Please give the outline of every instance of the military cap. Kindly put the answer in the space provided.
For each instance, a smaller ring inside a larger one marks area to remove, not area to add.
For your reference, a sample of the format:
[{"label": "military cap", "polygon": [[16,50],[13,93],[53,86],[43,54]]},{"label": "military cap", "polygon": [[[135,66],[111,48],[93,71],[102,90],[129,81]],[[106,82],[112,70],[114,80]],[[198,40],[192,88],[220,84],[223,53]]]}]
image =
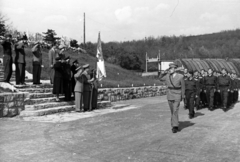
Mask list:
[{"label": "military cap", "polygon": [[82,66],[78,66],[80,67],[76,68],[76,71],[80,70],[81,68],[82,70]]},{"label": "military cap", "polygon": [[61,57],[56,57],[55,60],[57,61],[61,60]]},{"label": "military cap", "polygon": [[169,68],[177,68],[178,66],[178,65],[174,63],[170,63],[169,66]]},{"label": "military cap", "polygon": [[82,66],[84,69],[89,68],[91,66],[88,64],[86,64]]},{"label": "military cap", "polygon": [[78,60],[77,59],[73,61],[73,65],[75,63],[78,63]]},{"label": "military cap", "polygon": [[70,59],[69,55],[68,57],[67,57],[64,59],[65,61]]}]

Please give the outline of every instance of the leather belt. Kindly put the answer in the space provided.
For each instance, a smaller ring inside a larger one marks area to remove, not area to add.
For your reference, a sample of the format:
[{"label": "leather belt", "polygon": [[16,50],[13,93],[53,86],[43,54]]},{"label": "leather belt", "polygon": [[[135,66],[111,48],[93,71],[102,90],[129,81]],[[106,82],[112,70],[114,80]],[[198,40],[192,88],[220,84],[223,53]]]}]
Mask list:
[{"label": "leather belt", "polygon": [[180,90],[182,88],[180,87],[168,87],[168,89],[173,90]]}]

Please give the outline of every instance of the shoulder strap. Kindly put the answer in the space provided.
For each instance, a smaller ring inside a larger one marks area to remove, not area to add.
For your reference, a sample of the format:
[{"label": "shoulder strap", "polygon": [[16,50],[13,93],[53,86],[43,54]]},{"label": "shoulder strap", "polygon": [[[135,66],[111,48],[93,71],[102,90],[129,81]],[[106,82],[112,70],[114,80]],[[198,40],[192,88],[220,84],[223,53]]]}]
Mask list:
[{"label": "shoulder strap", "polygon": [[173,87],[176,88],[173,83],[171,77],[171,75],[169,75],[169,79]]}]

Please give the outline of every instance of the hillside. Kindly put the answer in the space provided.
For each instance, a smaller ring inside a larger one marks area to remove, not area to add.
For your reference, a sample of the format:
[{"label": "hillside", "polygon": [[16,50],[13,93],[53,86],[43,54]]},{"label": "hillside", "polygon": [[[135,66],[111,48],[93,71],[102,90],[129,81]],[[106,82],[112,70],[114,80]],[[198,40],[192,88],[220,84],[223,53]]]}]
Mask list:
[{"label": "hillside", "polygon": [[[161,58],[164,60],[170,60],[178,58],[240,58],[240,29],[235,30],[223,31],[215,33],[209,34],[200,35],[192,36],[172,36],[150,37],[146,37],[145,39],[122,42],[114,42],[102,43],[102,46],[105,59],[106,60],[111,63],[117,64],[126,69],[143,70],[145,69],[145,57],[147,52],[149,57],[156,57],[160,49],[161,53]],[[153,64],[149,64],[149,71],[157,69],[157,66]],[[87,47],[91,47],[95,45],[88,42]],[[95,52],[90,50],[94,48],[89,48],[91,49],[87,51],[91,54],[94,54]]]},{"label": "hillside", "polygon": [[[159,85],[161,84],[158,79],[150,78],[144,78],[131,71],[122,68],[117,65],[116,65],[106,62],[106,68],[107,78],[105,78],[99,83],[102,84],[102,87],[118,87],[118,83],[120,87],[128,87],[132,86],[132,84],[135,86],[140,86],[147,85],[153,86],[154,84]],[[66,56],[70,56],[71,58],[71,62],[78,58],[80,65],[82,65],[89,63],[92,69],[93,67],[94,69],[96,60],[95,57],[91,56],[87,54],[79,54],[75,52],[66,52]],[[48,50],[43,50],[43,63],[44,67],[42,71],[41,79],[49,79],[49,67]],[[30,47],[25,49],[26,55],[26,62],[27,60],[26,70],[32,73],[32,55]],[[2,48],[0,45],[0,57],[2,57]],[[14,58],[15,54],[13,51],[13,56]]]}]

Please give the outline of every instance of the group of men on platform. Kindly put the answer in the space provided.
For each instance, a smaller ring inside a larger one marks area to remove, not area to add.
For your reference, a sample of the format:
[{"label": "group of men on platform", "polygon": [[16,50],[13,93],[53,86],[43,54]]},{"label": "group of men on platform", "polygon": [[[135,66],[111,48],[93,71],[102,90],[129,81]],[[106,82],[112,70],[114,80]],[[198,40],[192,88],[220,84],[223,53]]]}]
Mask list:
[{"label": "group of men on platform", "polygon": [[3,82],[11,83],[10,82],[13,70],[12,67],[13,62],[12,51],[14,50],[16,55],[14,61],[16,69],[15,70],[16,80],[16,84],[19,85],[24,85],[25,83],[25,71],[26,63],[25,56],[25,52],[24,48],[27,41],[24,35],[24,37],[23,37],[19,34],[18,33],[15,43],[12,39],[12,35],[10,34],[5,35],[5,37],[1,36],[0,42],[3,47],[3,59],[4,73],[4,77]]},{"label": "group of men on platform", "polygon": [[[98,108],[97,107],[98,85],[98,81],[96,77],[96,72],[94,69],[90,70],[90,66],[87,64],[80,67],[77,60],[73,61],[72,65],[70,65],[70,57],[66,57],[64,53],[65,47],[54,42],[51,49],[49,51],[50,82],[53,84],[53,92],[56,96],[56,101],[60,101],[59,97],[60,93],[65,95],[65,101],[71,101],[72,93],[75,97],[76,107],[76,112],[87,111]],[[10,81],[13,71],[12,66],[13,62],[12,51],[14,50],[16,54],[14,61],[16,69],[15,71],[16,77],[16,85],[25,85],[25,75],[26,59],[25,48],[27,44],[27,38],[24,34],[22,37],[19,33],[17,36],[17,40],[13,42],[12,35],[8,34],[4,36],[5,37],[0,36],[0,42],[3,47],[3,55],[4,77],[3,81],[11,84]],[[32,54],[32,64],[33,84],[42,84],[40,81],[41,73],[43,65],[41,43],[39,42],[35,42],[31,50]]]},{"label": "group of men on platform", "polygon": [[78,60],[73,61],[72,65],[70,65],[70,56],[66,57],[64,53],[64,47],[54,43],[52,47],[49,51],[50,73],[50,80],[53,85],[53,92],[56,96],[56,101],[60,101],[59,97],[60,93],[65,95],[65,101],[72,101],[72,94],[75,96],[76,112],[90,111],[97,108],[98,86],[98,81],[96,77],[96,72],[94,69],[90,70],[90,65],[86,64],[82,66],[79,66]]}]

